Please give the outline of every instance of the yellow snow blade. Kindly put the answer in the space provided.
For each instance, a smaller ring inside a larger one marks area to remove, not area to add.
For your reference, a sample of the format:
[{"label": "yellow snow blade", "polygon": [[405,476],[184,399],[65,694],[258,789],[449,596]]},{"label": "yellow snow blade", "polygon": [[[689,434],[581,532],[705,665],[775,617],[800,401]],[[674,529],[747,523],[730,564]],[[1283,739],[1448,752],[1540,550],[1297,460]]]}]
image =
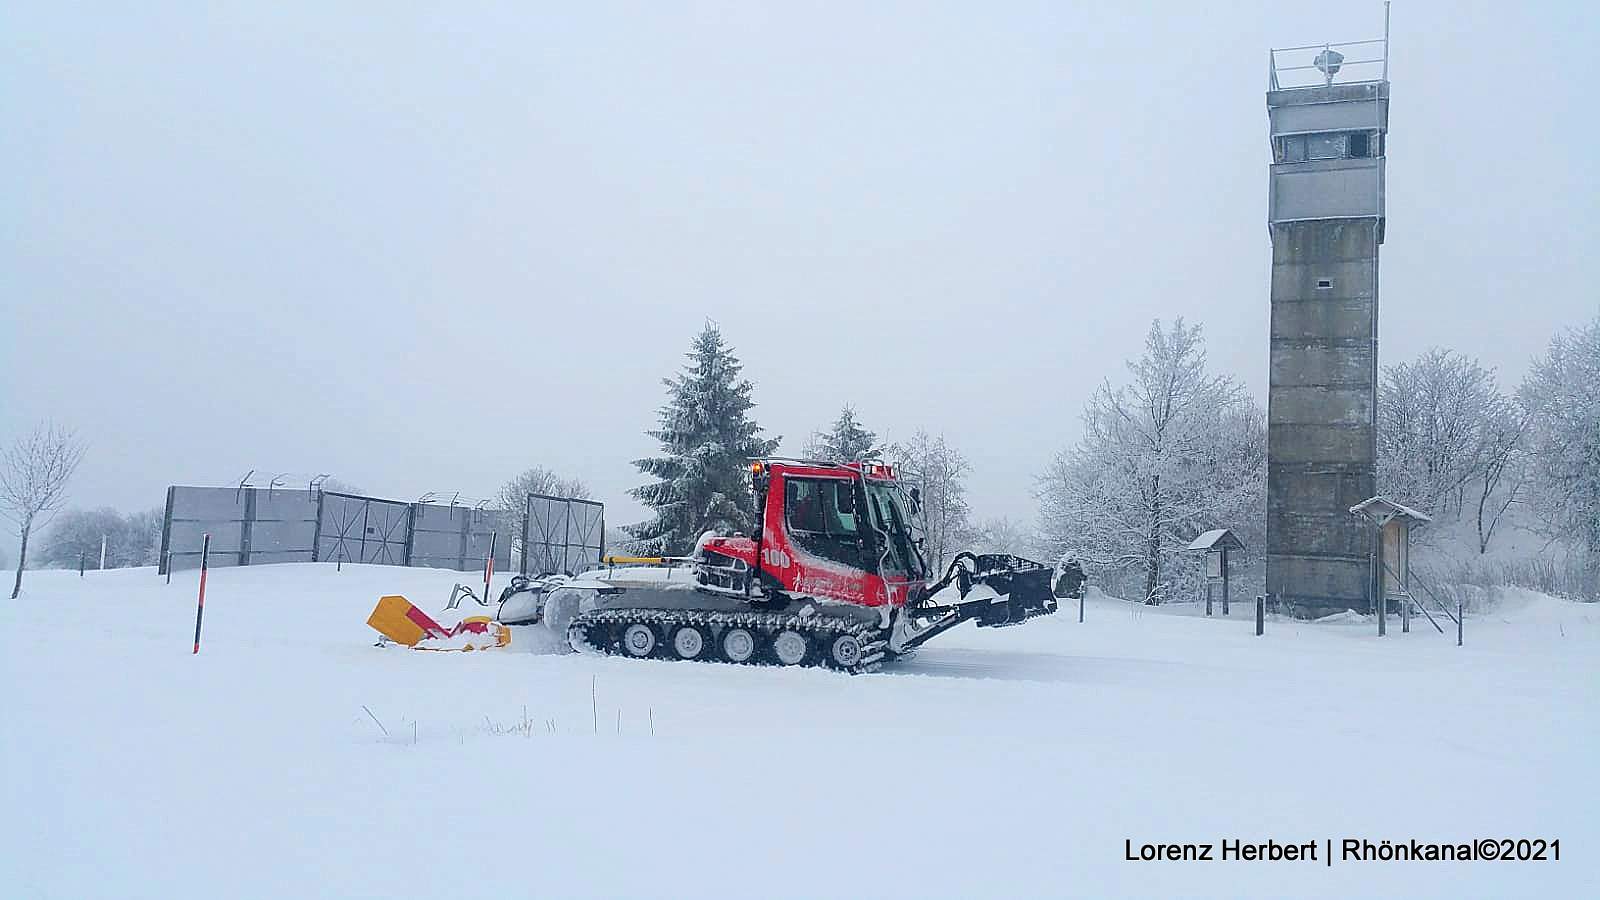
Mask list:
[{"label": "yellow snow blade", "polygon": [[504,647],[511,643],[510,629],[486,616],[467,617],[451,628],[445,628],[401,595],[389,595],[381,598],[366,623],[389,639],[415,649],[450,651],[466,651]]},{"label": "yellow snow blade", "polygon": [[392,641],[409,646],[414,646],[429,633],[422,623],[417,622],[417,617],[426,622],[431,622],[430,618],[423,614],[402,595],[387,595],[382,597],[368,619],[367,624]]}]

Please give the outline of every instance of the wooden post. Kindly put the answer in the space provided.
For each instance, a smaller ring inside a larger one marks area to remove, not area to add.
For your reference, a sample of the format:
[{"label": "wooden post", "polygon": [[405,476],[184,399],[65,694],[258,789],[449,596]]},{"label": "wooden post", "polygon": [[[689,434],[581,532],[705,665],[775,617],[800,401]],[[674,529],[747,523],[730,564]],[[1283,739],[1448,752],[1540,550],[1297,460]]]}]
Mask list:
[{"label": "wooden post", "polygon": [[1205,584],[1205,615],[1209,617],[1213,615],[1213,582],[1208,578]]},{"label": "wooden post", "polygon": [[1385,563],[1383,528],[1381,524],[1373,534],[1374,548],[1373,552],[1375,580],[1373,585],[1376,595],[1373,599],[1378,619],[1378,636],[1386,636],[1387,590],[1387,580],[1384,569]]},{"label": "wooden post", "polygon": [[79,571],[80,578],[84,576],[85,564],[85,554],[80,550]]},{"label": "wooden post", "polygon": [[1461,599],[1457,599],[1457,622],[1458,628],[1457,643],[1458,647],[1462,646],[1463,640],[1464,605]]},{"label": "wooden post", "polygon": [[1264,632],[1264,625],[1265,595],[1258,595],[1256,599],[1256,608],[1255,631],[1256,636],[1262,636]]},{"label": "wooden post", "polygon": [[1084,621],[1085,593],[1080,593],[1079,602],[1079,618],[1078,620],[1081,625]]},{"label": "wooden post", "polygon": [[1410,609],[1411,603],[1409,593],[1401,596],[1402,608],[1402,633],[1410,633]]},{"label": "wooden post", "polygon": [[1228,548],[1224,546],[1222,552],[1222,613],[1225,617],[1230,615],[1230,561]]}]

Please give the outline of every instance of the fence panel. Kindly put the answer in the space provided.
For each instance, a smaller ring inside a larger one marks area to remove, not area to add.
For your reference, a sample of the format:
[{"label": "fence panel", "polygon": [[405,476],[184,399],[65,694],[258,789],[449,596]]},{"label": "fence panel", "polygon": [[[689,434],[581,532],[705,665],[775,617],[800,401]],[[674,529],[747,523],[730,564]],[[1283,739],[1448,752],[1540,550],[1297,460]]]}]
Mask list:
[{"label": "fence panel", "polygon": [[469,571],[481,568],[489,551],[491,533],[498,533],[495,550],[496,569],[503,571],[510,567],[512,532],[504,515],[497,511],[416,503],[412,527],[411,565]]},{"label": "fence panel", "polygon": [[407,564],[407,552],[410,530],[411,505],[403,502],[327,492],[323,492],[318,534],[317,555],[318,560],[401,565]]},{"label": "fence panel", "polygon": [[527,501],[522,569],[525,574],[543,574],[554,573],[575,574],[592,565],[598,564],[604,546],[604,526],[603,505],[590,501],[530,494]]},{"label": "fence panel", "polygon": [[173,487],[168,489],[162,540],[162,560],[169,560],[173,569],[199,568],[203,533],[212,535],[209,564],[215,566],[240,565],[249,493],[233,488]]},{"label": "fence panel", "polygon": [[247,555],[243,562],[249,565],[289,562],[310,562],[314,560],[318,504],[315,493],[302,490],[275,490],[249,489],[254,491],[254,503],[249,528]]}]

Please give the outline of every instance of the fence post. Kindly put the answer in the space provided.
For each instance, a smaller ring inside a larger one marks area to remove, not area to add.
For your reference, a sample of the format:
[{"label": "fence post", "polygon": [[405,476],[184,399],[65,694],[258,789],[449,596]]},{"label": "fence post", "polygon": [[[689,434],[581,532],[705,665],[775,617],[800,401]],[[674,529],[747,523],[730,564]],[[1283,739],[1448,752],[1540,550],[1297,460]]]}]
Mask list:
[{"label": "fence post", "polygon": [[324,492],[319,486],[316,493],[316,502],[315,523],[313,528],[312,547],[312,562],[320,562],[320,539],[322,531],[322,525],[324,498]]},{"label": "fence post", "polygon": [[250,558],[253,540],[253,527],[256,519],[257,493],[257,488],[247,488],[244,497],[244,510],[242,515],[239,558],[239,565],[244,566],[250,564]]},{"label": "fence post", "polygon": [[520,546],[518,561],[518,570],[521,575],[528,575],[527,553],[529,530],[529,515],[528,511],[530,498],[525,496],[524,503],[520,520],[519,537],[518,542]]},{"label": "fence post", "polygon": [[170,533],[174,502],[175,486],[168,486],[161,533],[159,560],[166,560],[167,571],[158,574],[167,574],[170,582],[171,551],[170,544]]},{"label": "fence post", "polygon": [[1464,605],[1462,600],[1458,597],[1457,604],[1457,622],[1458,628],[1457,643],[1458,647],[1463,645],[1463,636]]},{"label": "fence post", "polygon": [[84,576],[85,564],[85,556],[84,552],[80,551],[79,557],[79,565],[78,569],[80,578]]},{"label": "fence post", "polygon": [[1078,620],[1080,624],[1084,622],[1085,596],[1085,592],[1080,592],[1079,601],[1079,616]]},{"label": "fence post", "polygon": [[407,534],[403,554],[403,562],[405,566],[411,567],[414,548],[414,539],[416,531],[416,520],[418,516],[418,504],[414,503],[408,505],[407,524]]},{"label": "fence post", "polygon": [[1265,595],[1258,595],[1256,599],[1255,632],[1255,636],[1262,636],[1264,632],[1264,615],[1266,598]]}]

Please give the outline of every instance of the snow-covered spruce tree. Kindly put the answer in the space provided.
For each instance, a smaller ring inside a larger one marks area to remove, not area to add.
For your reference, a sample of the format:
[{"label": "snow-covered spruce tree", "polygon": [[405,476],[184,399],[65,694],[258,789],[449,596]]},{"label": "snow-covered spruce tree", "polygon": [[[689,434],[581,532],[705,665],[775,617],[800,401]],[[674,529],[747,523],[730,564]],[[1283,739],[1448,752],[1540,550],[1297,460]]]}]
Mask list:
[{"label": "snow-covered spruce tree", "polygon": [[1531,476],[1530,497],[1534,513],[1546,534],[1563,542],[1583,563],[1585,584],[1580,589],[1589,597],[1600,597],[1600,391],[1600,316],[1584,326],[1556,334],[1545,356],[1536,359],[1518,394],[1526,413]]},{"label": "snow-covered spruce tree", "polygon": [[852,407],[846,404],[828,431],[815,433],[804,452],[810,458],[839,462],[854,462],[883,454],[883,448],[878,445],[876,434],[865,429],[856,418]]},{"label": "snow-covered spruce tree", "polygon": [[634,461],[642,473],[656,480],[629,492],[656,513],[653,520],[627,527],[638,552],[650,554],[687,553],[705,530],[748,530],[755,519],[748,480],[748,459],[772,454],[779,441],[761,438],[762,429],[750,418],[752,383],[739,377],[743,367],[714,324],[708,323],[693,340],[686,365],[679,374],[662,382],[668,387],[668,401],[659,411],[660,428],[646,432],[660,442],[663,455]]},{"label": "snow-covered spruce tree", "polygon": [[1128,363],[1130,383],[1114,389],[1108,380],[1095,391],[1083,414],[1085,434],[1078,445],[1061,452],[1038,481],[1043,537],[1057,554],[1079,558],[1104,576],[1138,573],[1143,601],[1156,604],[1169,594],[1194,592],[1200,560],[1183,550],[1198,533],[1214,527],[1238,529],[1252,551],[1260,552],[1252,529],[1262,527],[1265,484],[1265,417],[1232,378],[1208,374],[1201,328],[1186,326],[1180,317],[1168,331],[1156,320],[1146,338],[1144,356]]}]

